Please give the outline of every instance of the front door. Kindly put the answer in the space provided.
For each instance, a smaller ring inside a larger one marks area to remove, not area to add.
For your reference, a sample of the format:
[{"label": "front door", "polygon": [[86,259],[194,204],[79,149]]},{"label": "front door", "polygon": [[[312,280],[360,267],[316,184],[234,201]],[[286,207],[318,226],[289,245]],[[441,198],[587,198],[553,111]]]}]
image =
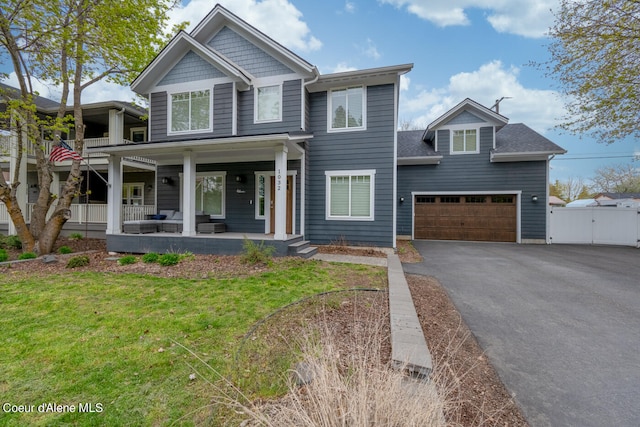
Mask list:
[{"label": "front door", "polygon": [[[292,234],[292,216],[293,194],[293,176],[287,176],[286,201],[286,234]],[[275,181],[275,176],[271,176],[270,183],[270,232],[273,233],[275,232],[275,200],[276,196]]]}]

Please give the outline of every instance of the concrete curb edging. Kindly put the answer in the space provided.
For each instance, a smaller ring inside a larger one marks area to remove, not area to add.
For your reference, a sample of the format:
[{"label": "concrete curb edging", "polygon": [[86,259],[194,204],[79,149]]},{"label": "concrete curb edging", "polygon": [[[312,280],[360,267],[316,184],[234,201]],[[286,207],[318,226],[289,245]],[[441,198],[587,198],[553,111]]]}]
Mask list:
[{"label": "concrete curb edging", "polygon": [[389,307],[391,330],[392,364],[394,368],[408,371],[411,375],[426,378],[432,370],[432,360],[415,308],[399,257],[394,254],[387,257],[389,295]]}]

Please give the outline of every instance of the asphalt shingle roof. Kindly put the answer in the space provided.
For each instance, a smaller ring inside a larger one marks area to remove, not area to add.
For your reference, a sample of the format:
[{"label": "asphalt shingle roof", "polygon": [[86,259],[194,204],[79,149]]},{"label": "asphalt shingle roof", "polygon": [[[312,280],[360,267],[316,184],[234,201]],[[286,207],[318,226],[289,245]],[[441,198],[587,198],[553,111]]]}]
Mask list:
[{"label": "asphalt shingle roof", "polygon": [[[37,108],[45,110],[58,108],[59,103],[50,99],[40,96],[36,96],[34,100]],[[19,97],[19,91],[18,89],[0,82],[0,92],[3,94],[0,97],[0,102],[4,101],[7,97],[15,99],[15,98]]]},{"label": "asphalt shingle roof", "polygon": [[416,130],[412,131],[400,131],[397,133],[398,149],[398,158],[424,157],[436,156],[438,155],[434,150],[432,146],[421,140],[424,134],[424,130]]},{"label": "asphalt shingle roof", "polygon": [[493,153],[526,153],[541,152],[564,153],[565,150],[548,139],[522,123],[508,124],[504,126],[496,132],[496,148]]}]

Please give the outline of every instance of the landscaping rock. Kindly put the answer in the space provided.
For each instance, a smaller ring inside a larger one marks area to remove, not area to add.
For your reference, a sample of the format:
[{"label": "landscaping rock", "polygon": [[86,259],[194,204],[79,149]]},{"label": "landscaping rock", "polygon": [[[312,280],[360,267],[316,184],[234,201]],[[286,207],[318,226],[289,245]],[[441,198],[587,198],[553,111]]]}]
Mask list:
[{"label": "landscaping rock", "polygon": [[42,263],[46,264],[50,264],[58,262],[58,258],[54,255],[48,254],[50,255],[44,255],[42,258]]}]

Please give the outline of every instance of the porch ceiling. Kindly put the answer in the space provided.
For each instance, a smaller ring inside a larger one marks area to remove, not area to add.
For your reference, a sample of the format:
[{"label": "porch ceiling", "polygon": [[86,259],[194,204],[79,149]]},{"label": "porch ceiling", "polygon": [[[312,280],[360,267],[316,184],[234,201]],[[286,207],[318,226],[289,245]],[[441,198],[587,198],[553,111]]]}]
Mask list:
[{"label": "porch ceiling", "polygon": [[313,137],[309,134],[299,135],[279,134],[268,135],[176,141],[148,142],[132,144],[116,145],[87,148],[88,153],[97,152],[125,157],[132,156],[139,156],[154,160],[160,165],[173,165],[182,163],[184,153],[190,151],[196,154],[196,163],[222,163],[229,162],[273,160],[276,149],[286,146],[288,150],[288,159],[299,159],[305,150],[298,144]]}]

